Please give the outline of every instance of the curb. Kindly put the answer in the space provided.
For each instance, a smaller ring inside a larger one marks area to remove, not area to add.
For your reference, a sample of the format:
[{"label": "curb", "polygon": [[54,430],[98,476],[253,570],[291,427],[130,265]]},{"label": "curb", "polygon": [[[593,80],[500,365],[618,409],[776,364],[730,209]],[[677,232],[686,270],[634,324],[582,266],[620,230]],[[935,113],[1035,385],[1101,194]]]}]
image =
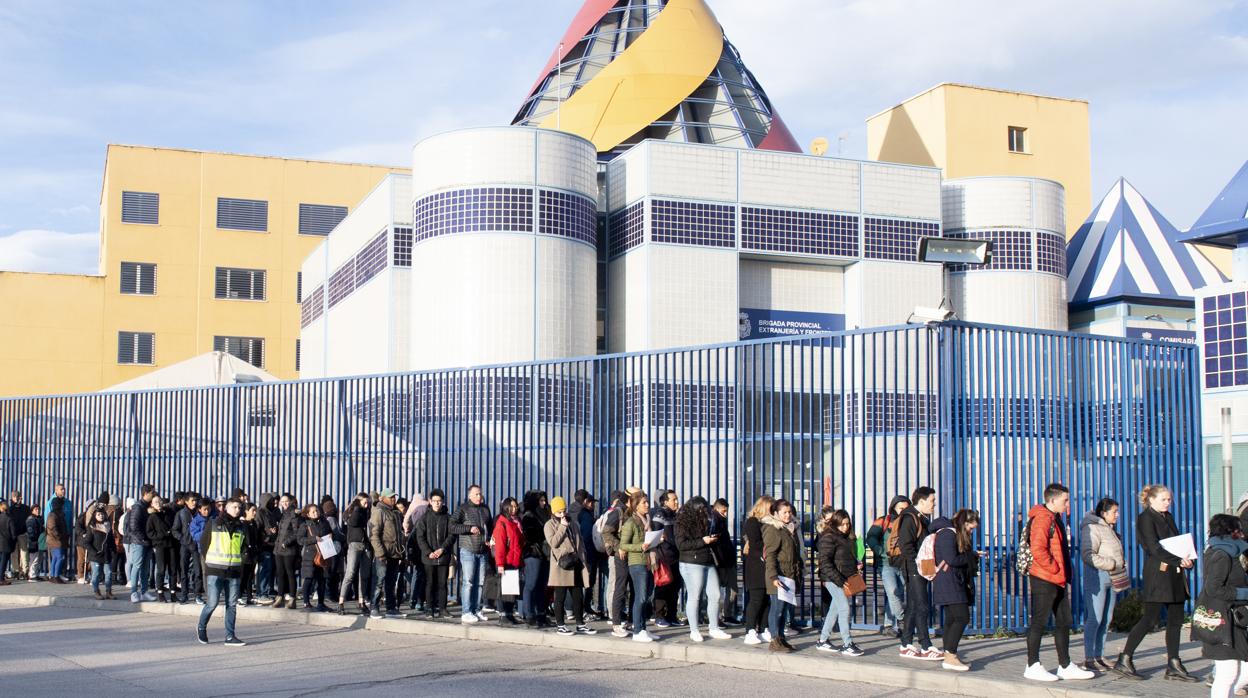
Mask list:
[{"label": "curb", "polygon": [[[776,655],[762,649],[751,651],[709,641],[698,646],[669,640],[648,644],[635,643],[608,636],[565,636],[534,630],[406,619],[372,619],[359,616],[340,616],[320,613],[314,614],[266,608],[238,606],[239,619],[342,629],[359,629],[424,636],[547,647],[557,649],[711,665],[744,670],[773,672],[816,678],[986,698],[1008,695],[1018,698],[1123,698],[1121,693],[1066,688],[1062,683],[1038,684],[959,673],[851,661],[829,656]],[[0,607],[54,607],[118,613],[140,613],[198,617],[200,606],[153,602],[103,601],[81,596],[64,596],[0,593]]]}]

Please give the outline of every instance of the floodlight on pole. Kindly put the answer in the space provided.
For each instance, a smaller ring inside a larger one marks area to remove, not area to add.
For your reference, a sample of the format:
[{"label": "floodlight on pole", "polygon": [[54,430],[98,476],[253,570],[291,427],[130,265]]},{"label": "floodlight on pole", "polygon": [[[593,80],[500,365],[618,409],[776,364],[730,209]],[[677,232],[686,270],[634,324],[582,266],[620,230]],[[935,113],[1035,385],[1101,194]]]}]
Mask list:
[{"label": "floodlight on pole", "polygon": [[910,324],[935,324],[957,318],[947,296],[945,275],[946,277],[948,264],[983,265],[991,261],[993,250],[993,242],[989,240],[957,239],[924,236],[919,239],[917,257],[920,262],[937,263],[941,265],[941,302],[937,308],[917,306],[907,321]]}]

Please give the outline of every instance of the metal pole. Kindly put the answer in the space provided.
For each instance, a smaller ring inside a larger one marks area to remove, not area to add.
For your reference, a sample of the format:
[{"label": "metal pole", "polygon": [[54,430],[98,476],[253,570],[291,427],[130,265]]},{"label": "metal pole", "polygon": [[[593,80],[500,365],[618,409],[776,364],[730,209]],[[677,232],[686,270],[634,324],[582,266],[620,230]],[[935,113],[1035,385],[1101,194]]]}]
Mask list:
[{"label": "metal pole", "polygon": [[1224,494],[1224,511],[1231,513],[1235,502],[1232,488],[1232,465],[1233,461],[1232,452],[1233,446],[1231,433],[1231,407],[1222,407],[1221,412],[1222,439],[1223,484]]}]

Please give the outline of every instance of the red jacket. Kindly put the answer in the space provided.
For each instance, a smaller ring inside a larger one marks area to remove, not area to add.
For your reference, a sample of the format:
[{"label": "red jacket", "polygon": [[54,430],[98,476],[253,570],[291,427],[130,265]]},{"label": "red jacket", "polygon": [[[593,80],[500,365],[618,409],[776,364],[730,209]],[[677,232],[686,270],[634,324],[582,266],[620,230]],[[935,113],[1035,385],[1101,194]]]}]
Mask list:
[{"label": "red jacket", "polygon": [[506,569],[520,569],[522,565],[522,549],[524,544],[520,524],[504,515],[499,515],[493,530],[493,555],[496,566]]},{"label": "red jacket", "polygon": [[1043,505],[1035,505],[1028,514],[1031,520],[1029,540],[1033,557],[1033,563],[1030,569],[1030,576],[1047,581],[1059,586],[1065,586],[1069,581],[1069,552],[1064,524],[1060,521],[1059,517]]}]

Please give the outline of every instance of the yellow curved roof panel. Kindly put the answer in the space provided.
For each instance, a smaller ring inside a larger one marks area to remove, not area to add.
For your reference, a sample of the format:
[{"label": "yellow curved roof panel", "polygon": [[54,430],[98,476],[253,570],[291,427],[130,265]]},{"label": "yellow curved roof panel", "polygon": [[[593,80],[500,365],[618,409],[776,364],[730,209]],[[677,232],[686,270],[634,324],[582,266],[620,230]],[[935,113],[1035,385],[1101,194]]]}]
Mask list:
[{"label": "yellow curved roof panel", "polygon": [[648,29],[628,48],[545,119],[539,126],[573,133],[591,140],[600,152],[608,151],[661,118],[699,88],[714,69],[723,49],[723,30],[704,0],[670,0]]}]

